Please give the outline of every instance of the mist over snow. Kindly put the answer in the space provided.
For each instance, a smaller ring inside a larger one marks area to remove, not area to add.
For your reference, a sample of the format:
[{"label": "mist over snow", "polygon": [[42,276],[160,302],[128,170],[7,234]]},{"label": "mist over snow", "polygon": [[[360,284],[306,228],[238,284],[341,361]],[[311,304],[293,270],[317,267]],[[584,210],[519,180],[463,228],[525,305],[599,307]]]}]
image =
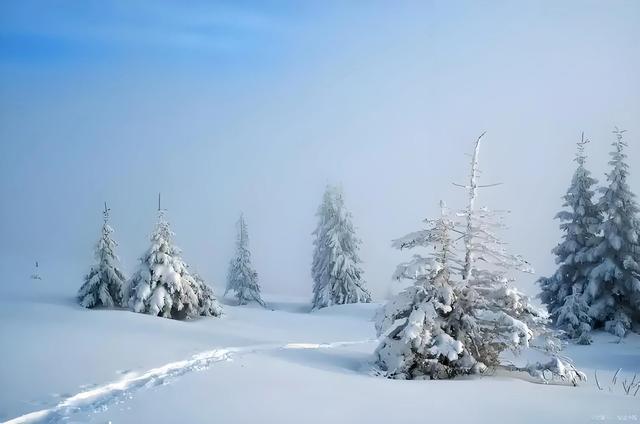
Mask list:
[{"label": "mist over snow", "polygon": [[465,193],[450,183],[464,183],[473,140],[487,130],[481,154],[481,183],[504,183],[480,192],[479,204],[512,211],[506,236],[513,250],[531,261],[539,275],[520,277],[515,284],[533,296],[538,290],[532,281],[555,270],[551,250],[559,240],[558,223],[553,220],[572,174],[574,149],[582,130],[590,138],[588,168],[602,182],[614,125],[628,129],[631,190],[640,191],[640,105],[640,3],[628,1],[459,2],[343,3],[188,2],[188,7],[171,2],[83,2],[82,8],[71,2],[8,1],[0,4],[0,262],[5,274],[0,290],[11,292],[23,285],[38,259],[44,284],[74,294],[92,260],[92,247],[100,233],[102,203],[107,200],[123,266],[130,276],[154,226],[157,193],[162,191],[164,207],[186,261],[217,287],[223,286],[228,263],[234,252],[235,222],[242,211],[251,227],[252,258],[263,292],[311,296],[312,233],[325,185],[340,184],[362,244],[363,274],[375,300],[386,295],[396,264],[408,256],[391,248],[390,241],[416,228],[425,217],[437,215],[440,198],[453,208],[464,206]]}]

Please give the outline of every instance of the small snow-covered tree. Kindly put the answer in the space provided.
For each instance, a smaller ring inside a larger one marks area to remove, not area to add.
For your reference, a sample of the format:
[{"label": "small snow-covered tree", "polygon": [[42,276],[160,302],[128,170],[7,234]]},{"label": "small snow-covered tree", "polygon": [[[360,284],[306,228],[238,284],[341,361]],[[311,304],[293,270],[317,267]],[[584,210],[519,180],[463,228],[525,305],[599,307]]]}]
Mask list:
[{"label": "small snow-covered tree", "polygon": [[107,307],[124,306],[124,290],[126,283],[126,279],[124,274],[120,268],[118,258],[115,252],[117,244],[112,238],[113,230],[109,224],[109,210],[105,203],[105,209],[103,213],[104,220],[100,238],[95,249],[96,264],[92,266],[89,272],[85,277],[84,282],[78,293],[78,300],[81,305],[87,308],[92,308],[102,306]]},{"label": "small snow-covered tree", "polygon": [[627,181],[629,171],[624,150],[626,144],[622,137],[625,131],[615,128],[614,133],[616,138],[613,144],[610,163],[612,169],[607,175],[608,186],[601,189],[602,195],[598,205],[605,217],[600,226],[602,236],[600,244],[595,248],[593,253],[600,262],[591,272],[585,292],[586,300],[590,306],[589,313],[595,327],[602,327],[606,330],[621,337],[631,328],[633,323],[640,321],[640,223],[638,219],[638,207]]},{"label": "small snow-covered tree", "polygon": [[324,194],[322,203],[319,208],[317,214],[319,221],[315,231],[314,252],[312,268],[313,285],[313,310],[337,304],[360,303],[367,303],[371,301],[371,296],[365,286],[365,282],[362,277],[363,272],[359,265],[361,261],[358,252],[361,241],[357,238],[351,219],[351,214],[345,209],[342,191],[337,187],[328,186]]},{"label": "small snow-covered tree", "polygon": [[200,277],[195,278],[190,273],[188,267],[180,256],[181,252],[172,242],[173,233],[166,218],[163,210],[159,208],[158,222],[155,229],[151,236],[151,246],[141,258],[139,268],[132,278],[130,288],[129,307],[136,312],[176,319],[189,319],[199,316],[219,316],[222,311],[210,287],[205,284]]},{"label": "small snow-covered tree", "polygon": [[225,295],[230,291],[234,292],[239,304],[243,305],[249,302],[254,301],[263,306],[264,302],[261,297],[257,274],[251,263],[251,256],[249,248],[249,240],[246,222],[242,213],[237,223],[237,230],[236,253],[229,266]]},{"label": "small snow-covered tree", "polygon": [[577,338],[580,344],[589,344],[592,320],[589,314],[589,306],[583,294],[591,272],[598,263],[598,258],[593,256],[594,249],[600,242],[599,232],[602,221],[602,214],[593,200],[594,194],[593,186],[597,183],[585,166],[586,156],[583,148],[589,141],[585,139],[583,134],[577,148],[576,160],[577,166],[569,188],[564,197],[564,210],[557,214],[556,218],[562,221],[560,227],[563,232],[562,242],[553,249],[559,267],[551,277],[544,277],[538,280],[541,287],[540,298],[547,308],[557,327],[567,332],[570,337]]},{"label": "small snow-covered tree", "polygon": [[[507,350],[517,353],[524,348],[532,346],[531,342],[539,336],[549,340],[540,347],[550,351],[554,358],[546,364],[537,363],[520,369],[540,378],[546,378],[545,370],[553,377],[575,383],[585,377],[569,363],[556,355],[558,346],[550,336],[546,326],[548,318],[545,312],[533,306],[526,297],[513,286],[509,270],[531,271],[528,263],[519,256],[508,253],[496,233],[503,225],[500,215],[485,208],[478,209],[474,206],[477,194],[478,160],[480,138],[478,138],[472,158],[471,184],[464,186],[468,191],[468,206],[458,216],[458,222],[454,224],[443,217],[426,230],[410,234],[394,242],[398,248],[433,247],[440,253],[431,259],[415,256],[412,262],[400,265],[395,277],[411,279],[417,282],[387,304],[377,317],[377,331],[383,338],[376,355],[378,367],[385,376],[395,378],[449,378],[457,375],[481,372],[487,368],[500,366],[500,354]],[[450,232],[455,232],[464,243],[462,249],[464,258],[458,268],[451,252]],[[452,269],[459,270],[459,281],[453,282]],[[450,264],[446,266],[443,257],[448,259]]]},{"label": "small snow-covered tree", "polygon": [[35,261],[35,266],[34,271],[31,275],[30,278],[34,280],[42,280],[42,277],[39,272],[39,262],[37,261]]}]

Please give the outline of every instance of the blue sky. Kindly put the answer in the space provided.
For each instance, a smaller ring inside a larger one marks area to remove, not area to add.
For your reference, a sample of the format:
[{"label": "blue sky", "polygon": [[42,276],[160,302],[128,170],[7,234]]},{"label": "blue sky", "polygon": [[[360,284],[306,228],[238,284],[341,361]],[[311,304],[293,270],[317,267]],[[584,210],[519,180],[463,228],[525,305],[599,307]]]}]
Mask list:
[{"label": "blue sky", "polygon": [[[390,249],[390,240],[416,229],[424,217],[435,214],[441,198],[453,207],[462,206],[464,196],[450,184],[466,177],[466,154],[478,133],[488,131],[482,154],[483,179],[506,183],[483,194],[482,204],[513,210],[507,239],[544,274],[553,270],[552,248],[560,236],[553,218],[571,176],[573,151],[582,130],[592,139],[590,164],[596,176],[603,180],[613,125],[628,128],[633,189],[640,190],[640,173],[633,166],[640,156],[640,52],[639,1],[331,2],[4,1],[0,5],[0,184],[0,259],[14,274],[11,284],[22,284],[36,258],[50,281],[72,294],[92,260],[91,249],[98,234],[102,201],[109,201],[124,269],[133,270],[153,225],[156,194],[161,191],[185,259],[215,284],[222,284],[233,245],[234,223],[241,209],[246,214],[257,267],[266,290],[308,295],[311,289],[309,272],[314,214],[326,182],[341,182],[364,244],[362,253],[366,275],[376,294],[385,294],[394,266],[407,255]],[[532,293],[531,277],[524,277],[520,284]]]}]

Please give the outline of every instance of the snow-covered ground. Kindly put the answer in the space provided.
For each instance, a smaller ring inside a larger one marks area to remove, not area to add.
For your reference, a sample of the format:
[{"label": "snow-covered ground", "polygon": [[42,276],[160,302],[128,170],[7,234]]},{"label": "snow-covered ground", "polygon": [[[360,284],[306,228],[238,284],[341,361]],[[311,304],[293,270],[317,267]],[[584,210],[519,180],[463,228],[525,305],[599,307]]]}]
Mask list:
[{"label": "snow-covered ground", "polygon": [[[636,398],[623,394],[622,381],[640,370],[640,336],[632,334],[619,344],[614,337],[599,333],[593,346],[569,346],[566,352],[589,377],[589,381],[578,387],[554,386],[534,383],[520,375],[496,375],[445,381],[393,381],[369,375],[369,361],[376,346],[372,317],[377,304],[334,307],[311,313],[304,300],[265,296],[273,311],[251,306],[225,306],[225,317],[185,322],[156,318],[123,310],[86,310],[76,305],[73,298],[37,290],[37,282],[20,293],[5,294],[0,300],[0,339],[2,343],[0,362],[0,420],[12,422],[65,422],[244,423],[248,422],[277,423],[489,422],[572,423],[640,421],[640,392]],[[593,377],[596,369],[603,390],[599,390]],[[615,386],[611,382],[613,375],[621,367]]]}]

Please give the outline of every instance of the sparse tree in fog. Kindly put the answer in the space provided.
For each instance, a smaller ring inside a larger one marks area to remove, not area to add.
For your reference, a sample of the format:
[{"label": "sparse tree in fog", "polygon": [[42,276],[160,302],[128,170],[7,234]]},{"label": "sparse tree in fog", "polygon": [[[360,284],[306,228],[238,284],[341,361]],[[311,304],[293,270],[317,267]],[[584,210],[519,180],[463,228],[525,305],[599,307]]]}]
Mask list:
[{"label": "sparse tree in fog", "polygon": [[237,224],[237,233],[236,250],[235,255],[231,261],[229,267],[225,295],[230,291],[234,292],[239,304],[243,305],[248,303],[254,301],[263,306],[265,305],[261,297],[261,292],[258,280],[258,274],[254,269],[251,262],[251,254],[249,248],[249,240],[247,226],[243,215],[241,214]]},{"label": "sparse tree in fog", "polygon": [[34,271],[31,275],[30,278],[34,280],[42,280],[42,277],[39,272],[39,262],[37,261],[35,261],[35,266]]},{"label": "sparse tree in fog", "polygon": [[365,285],[360,266],[361,261],[358,252],[361,241],[356,236],[351,215],[346,209],[342,192],[338,187],[328,186],[325,191],[322,203],[319,208],[317,214],[319,221],[315,231],[314,250],[312,269],[312,275],[314,283],[312,306],[317,309],[333,305],[363,302],[367,303],[371,301],[371,297]]}]

